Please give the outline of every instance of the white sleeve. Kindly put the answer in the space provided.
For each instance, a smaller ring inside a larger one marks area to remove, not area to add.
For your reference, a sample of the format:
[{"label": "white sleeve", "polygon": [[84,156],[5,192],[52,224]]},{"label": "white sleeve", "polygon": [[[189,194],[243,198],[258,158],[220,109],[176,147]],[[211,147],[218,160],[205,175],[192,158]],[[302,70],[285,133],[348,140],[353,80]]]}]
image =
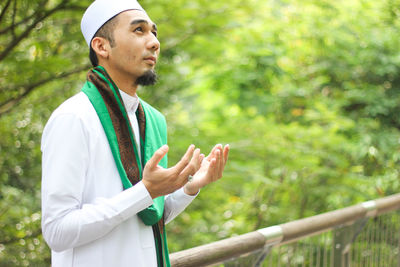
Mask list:
[{"label": "white sleeve", "polygon": [[84,204],[82,199],[89,159],[89,150],[82,121],[75,114],[60,114],[50,119],[44,131],[42,140],[42,229],[44,238],[52,250],[59,252],[91,242],[105,235],[120,223],[154,203],[153,200],[141,181],[134,186],[109,199],[97,198],[93,204]]},{"label": "white sleeve", "polygon": [[193,196],[187,195],[184,191],[183,187],[173,193],[166,196],[165,201],[164,215],[165,221],[166,224],[170,222],[186,208],[198,194],[197,192],[197,194]]}]

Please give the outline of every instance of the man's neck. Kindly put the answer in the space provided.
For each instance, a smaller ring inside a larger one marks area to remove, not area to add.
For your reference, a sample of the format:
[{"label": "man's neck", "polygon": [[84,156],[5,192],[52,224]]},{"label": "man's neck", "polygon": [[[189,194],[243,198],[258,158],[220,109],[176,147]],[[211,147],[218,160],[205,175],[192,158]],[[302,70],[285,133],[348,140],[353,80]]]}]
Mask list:
[{"label": "man's neck", "polygon": [[132,79],[128,79],[122,74],[120,72],[116,71],[111,68],[107,68],[107,66],[103,66],[106,70],[108,74],[119,89],[123,91],[129,95],[134,96],[136,95],[136,93],[138,86]]},{"label": "man's neck", "polygon": [[136,95],[137,87],[139,86],[135,85],[130,84],[129,86],[127,85],[120,85],[115,82],[115,83],[120,90],[131,96],[135,96]]}]

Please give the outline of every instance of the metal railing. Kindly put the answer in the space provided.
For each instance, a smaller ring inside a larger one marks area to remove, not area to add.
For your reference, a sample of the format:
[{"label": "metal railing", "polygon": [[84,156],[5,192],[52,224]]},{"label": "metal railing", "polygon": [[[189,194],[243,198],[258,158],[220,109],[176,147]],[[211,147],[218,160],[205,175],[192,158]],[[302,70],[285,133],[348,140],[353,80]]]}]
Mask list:
[{"label": "metal railing", "polygon": [[399,252],[400,232],[399,212],[393,212],[400,210],[400,193],[387,197],[366,202],[345,208],[290,222],[257,230],[249,233],[208,244],[174,253],[170,255],[172,266],[177,267],[209,266],[221,264],[225,266],[332,266],[336,267],[343,266],[400,266]]}]

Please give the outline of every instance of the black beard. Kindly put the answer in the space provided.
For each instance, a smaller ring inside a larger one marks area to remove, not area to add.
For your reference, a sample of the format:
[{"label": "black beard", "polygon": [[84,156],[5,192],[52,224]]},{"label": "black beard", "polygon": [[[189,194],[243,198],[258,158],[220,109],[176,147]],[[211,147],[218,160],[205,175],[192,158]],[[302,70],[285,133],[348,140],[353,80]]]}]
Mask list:
[{"label": "black beard", "polygon": [[157,75],[155,71],[154,70],[150,70],[148,71],[147,71],[141,76],[137,78],[136,83],[138,85],[146,86],[149,85],[154,85],[157,81]]}]

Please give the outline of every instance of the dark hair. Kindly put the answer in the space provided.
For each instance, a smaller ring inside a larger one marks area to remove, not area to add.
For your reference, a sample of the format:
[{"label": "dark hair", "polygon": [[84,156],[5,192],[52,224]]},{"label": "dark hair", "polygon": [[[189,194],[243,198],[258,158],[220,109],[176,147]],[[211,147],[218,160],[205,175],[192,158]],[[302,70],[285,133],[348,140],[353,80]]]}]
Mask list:
[{"label": "dark hair", "polygon": [[[111,47],[115,47],[115,42],[113,33],[118,20],[117,19],[117,15],[110,19],[99,28],[93,37],[93,38],[97,37],[101,37],[104,38],[109,41]],[[98,60],[97,56],[90,43],[89,58],[94,68],[98,65]]]}]

